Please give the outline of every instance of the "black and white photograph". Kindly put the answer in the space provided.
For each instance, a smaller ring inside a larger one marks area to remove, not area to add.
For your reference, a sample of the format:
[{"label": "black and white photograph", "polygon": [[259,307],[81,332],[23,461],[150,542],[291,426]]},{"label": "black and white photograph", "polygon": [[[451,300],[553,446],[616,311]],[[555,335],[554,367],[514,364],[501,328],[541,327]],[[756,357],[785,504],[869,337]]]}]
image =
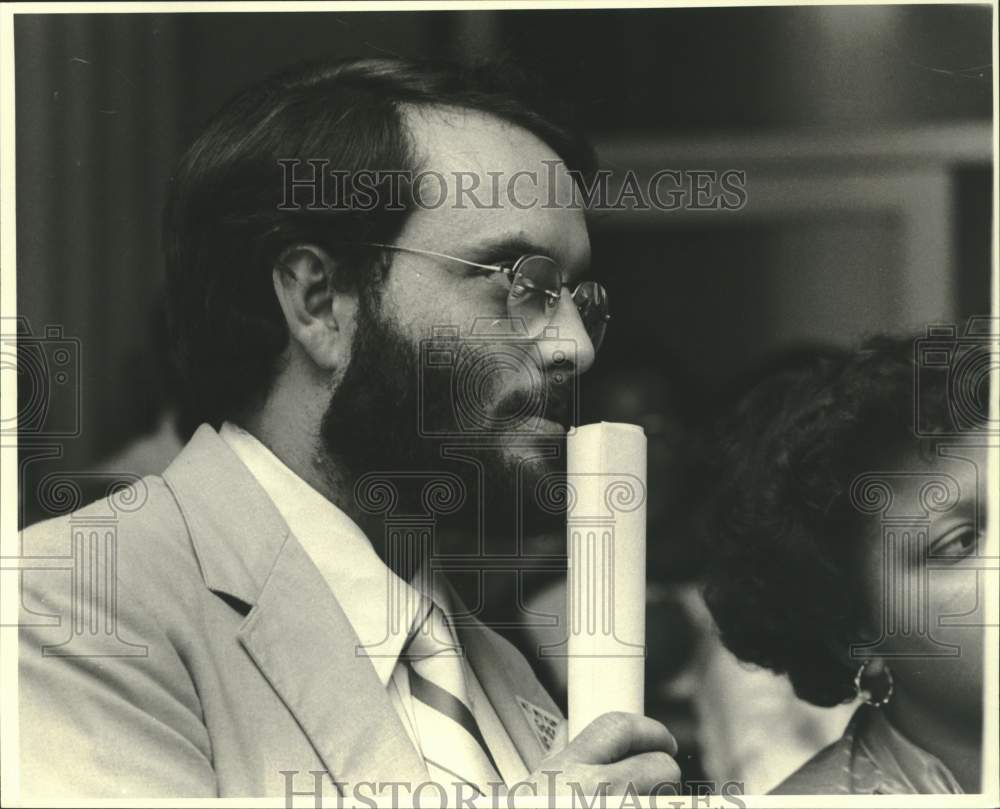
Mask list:
[{"label": "black and white photograph", "polygon": [[0,785],[2,806],[213,805],[213,799],[268,799],[260,806],[627,807],[877,806],[1000,805],[1000,575],[997,517],[1000,465],[996,2],[763,5],[431,2],[196,3],[8,3],[0,11],[0,380]]}]

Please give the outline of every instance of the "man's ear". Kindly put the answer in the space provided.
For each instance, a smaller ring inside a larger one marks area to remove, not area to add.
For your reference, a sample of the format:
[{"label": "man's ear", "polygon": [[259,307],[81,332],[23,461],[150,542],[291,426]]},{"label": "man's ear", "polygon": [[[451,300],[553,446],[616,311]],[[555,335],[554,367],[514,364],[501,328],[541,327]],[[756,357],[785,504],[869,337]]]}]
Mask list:
[{"label": "man's ear", "polygon": [[321,248],[311,245],[297,245],[287,249],[281,254],[272,271],[273,286],[292,339],[319,369],[330,370],[346,367],[356,323],[357,295],[353,290],[343,290],[334,284],[337,268],[333,259]]}]

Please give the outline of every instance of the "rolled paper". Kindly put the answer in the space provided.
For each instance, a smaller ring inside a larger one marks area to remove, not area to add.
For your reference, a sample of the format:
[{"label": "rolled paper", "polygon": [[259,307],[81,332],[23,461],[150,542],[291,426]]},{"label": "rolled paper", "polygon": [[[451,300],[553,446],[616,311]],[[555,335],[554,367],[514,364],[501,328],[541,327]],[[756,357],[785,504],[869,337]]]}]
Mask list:
[{"label": "rolled paper", "polygon": [[604,422],[577,428],[567,439],[568,645],[568,736],[571,740],[596,717],[609,711],[644,712],[646,561],[646,438],[641,426]]}]

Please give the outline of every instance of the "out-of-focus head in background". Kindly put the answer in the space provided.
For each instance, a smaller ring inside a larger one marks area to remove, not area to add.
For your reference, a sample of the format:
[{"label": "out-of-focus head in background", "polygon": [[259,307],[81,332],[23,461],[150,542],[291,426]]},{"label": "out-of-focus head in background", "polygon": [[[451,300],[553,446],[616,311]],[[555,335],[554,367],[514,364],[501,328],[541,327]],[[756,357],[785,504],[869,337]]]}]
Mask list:
[{"label": "out-of-focus head in background", "polygon": [[919,338],[874,338],[852,353],[818,353],[764,378],[727,414],[719,435],[705,540],[712,559],[707,568],[706,598],[726,645],[740,658],[788,676],[798,696],[819,706],[832,706],[861,697],[880,704],[893,727],[949,765],[968,792],[978,788],[978,751],[981,744],[984,612],[978,572],[985,549],[987,377],[980,377],[970,399],[979,416],[962,426],[956,422],[955,389],[946,376],[920,374]]}]

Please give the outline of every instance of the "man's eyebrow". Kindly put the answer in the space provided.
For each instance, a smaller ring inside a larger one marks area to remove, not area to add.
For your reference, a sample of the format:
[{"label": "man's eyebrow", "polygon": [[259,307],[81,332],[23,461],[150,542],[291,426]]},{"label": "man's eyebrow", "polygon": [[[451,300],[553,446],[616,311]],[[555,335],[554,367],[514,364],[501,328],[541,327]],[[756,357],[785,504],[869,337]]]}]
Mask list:
[{"label": "man's eyebrow", "polygon": [[544,255],[557,261],[561,267],[565,282],[576,281],[588,275],[590,271],[589,266],[581,267],[569,266],[550,248],[535,242],[522,234],[510,234],[482,239],[469,246],[461,257],[483,263],[508,258],[517,258],[523,255]]},{"label": "man's eyebrow", "polygon": [[556,259],[551,249],[534,242],[522,235],[502,235],[494,237],[486,237],[475,242],[467,248],[468,257],[473,260],[486,260],[507,257],[515,258],[527,254],[535,254],[548,256]]}]

